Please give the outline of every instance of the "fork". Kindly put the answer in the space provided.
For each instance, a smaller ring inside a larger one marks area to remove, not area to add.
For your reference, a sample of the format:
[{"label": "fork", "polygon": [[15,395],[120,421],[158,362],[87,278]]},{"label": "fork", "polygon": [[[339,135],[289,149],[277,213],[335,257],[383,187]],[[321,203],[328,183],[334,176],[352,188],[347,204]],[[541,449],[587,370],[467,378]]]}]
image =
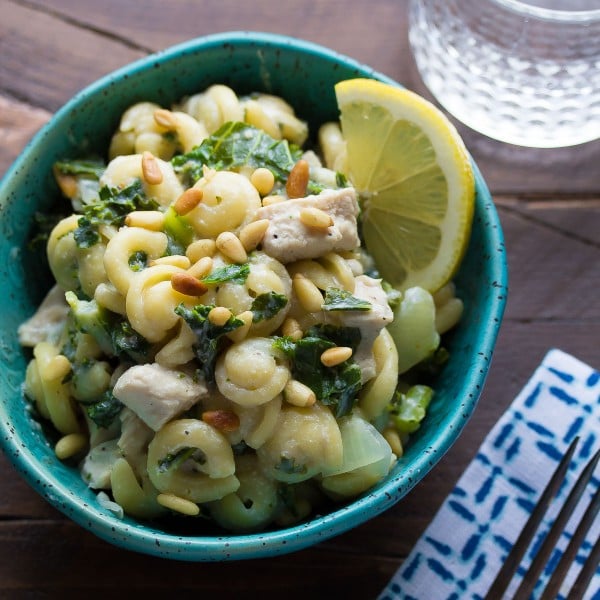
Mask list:
[{"label": "fork", "polygon": [[[502,598],[513,578],[541,522],[563,481],[579,439],[575,437],[549,481],[517,540],[486,595],[486,600],[494,600]],[[524,600],[530,598],[538,579],[565,527],[593,475],[596,466],[600,458],[600,449],[585,466],[573,486],[565,502],[540,546],[513,598],[519,600]],[[587,533],[592,526],[600,508],[600,485],[594,495],[547,584],[541,593],[540,600],[555,599],[563,582]],[[582,568],[568,595],[569,600],[582,598],[594,574],[600,559],[600,540],[597,540]]]}]

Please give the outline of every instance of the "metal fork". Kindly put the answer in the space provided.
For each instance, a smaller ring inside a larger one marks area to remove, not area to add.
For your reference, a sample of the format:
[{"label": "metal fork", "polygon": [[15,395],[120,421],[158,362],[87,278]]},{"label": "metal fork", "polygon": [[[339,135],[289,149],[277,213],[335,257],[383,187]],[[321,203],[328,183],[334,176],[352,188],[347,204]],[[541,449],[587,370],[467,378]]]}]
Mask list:
[{"label": "metal fork", "polygon": [[[502,598],[518,568],[541,522],[563,481],[579,439],[575,437],[545,488],[535,508],[489,590],[485,600],[494,600]],[[512,598],[519,600],[529,599],[547,562],[571,515],[578,503],[593,474],[600,457],[600,449],[587,463],[572,488],[564,504],[539,548],[518,589]],[[592,526],[600,508],[600,485],[595,494],[546,586],[542,591],[540,600],[555,599],[563,582],[587,533]],[[568,595],[569,600],[582,598],[595,572],[600,559],[600,540],[597,540]]]}]

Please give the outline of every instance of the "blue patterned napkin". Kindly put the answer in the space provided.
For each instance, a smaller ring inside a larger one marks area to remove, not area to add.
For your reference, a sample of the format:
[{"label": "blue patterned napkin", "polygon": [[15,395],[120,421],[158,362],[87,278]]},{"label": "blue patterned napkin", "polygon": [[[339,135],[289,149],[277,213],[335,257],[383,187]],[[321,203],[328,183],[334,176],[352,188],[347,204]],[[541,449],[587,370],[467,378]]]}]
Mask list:
[{"label": "blue patterned napkin", "polygon": [[[583,465],[600,446],[600,373],[561,350],[551,350],[511,406],[490,432],[477,454],[408,557],[380,595],[379,600],[419,600],[482,599],[519,534],[537,500],[569,444],[577,435],[580,439],[568,477],[569,484],[561,488],[563,501]],[[600,483],[598,469],[574,515],[561,538],[559,548],[564,549],[594,491]],[[600,534],[600,518],[579,550],[576,564],[567,577],[564,588],[569,589],[592,546]],[[600,567],[586,592],[586,599],[600,600]],[[555,550],[536,588],[538,594],[561,555]],[[542,526],[547,530],[559,508],[555,502]],[[511,598],[519,583],[519,576],[513,583],[507,597]]]}]

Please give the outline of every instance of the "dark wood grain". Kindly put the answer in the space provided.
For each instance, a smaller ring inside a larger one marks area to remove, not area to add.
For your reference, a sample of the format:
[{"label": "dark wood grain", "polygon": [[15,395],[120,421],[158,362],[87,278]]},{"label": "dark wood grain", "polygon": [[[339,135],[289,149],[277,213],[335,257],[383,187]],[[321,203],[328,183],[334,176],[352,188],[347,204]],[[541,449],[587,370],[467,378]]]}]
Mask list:
[{"label": "dark wood grain", "polygon": [[[558,347],[599,368],[600,310],[598,295],[600,276],[600,141],[572,148],[553,150],[524,149],[494,142],[456,124],[493,192],[504,231],[510,272],[509,300],[492,365],[479,405],[460,438],[413,492],[385,513],[354,530],[307,550],[267,560],[209,565],[162,560],[117,549],[75,525],[35,493],[0,454],[0,598],[77,596],[130,597],[134,592],[172,594],[175,583],[178,595],[227,598],[374,598],[415,544],[490,430],[551,347]],[[244,2],[231,0],[151,0],[127,2],[120,0],[0,0],[0,174],[4,173],[34,132],[73,94],[102,75],[144,55],[200,35],[231,30],[257,30],[292,35],[327,46],[362,61],[428,97],[411,58],[407,38],[407,0],[292,0]]]}]

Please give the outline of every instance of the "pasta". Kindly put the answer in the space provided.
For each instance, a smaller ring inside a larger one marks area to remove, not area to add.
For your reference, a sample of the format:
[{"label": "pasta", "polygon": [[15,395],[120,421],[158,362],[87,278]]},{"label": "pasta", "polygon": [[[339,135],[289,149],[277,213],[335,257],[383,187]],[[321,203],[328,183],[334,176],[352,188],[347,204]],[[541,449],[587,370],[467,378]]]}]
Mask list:
[{"label": "pasta", "polygon": [[451,282],[433,296],[421,288],[395,291],[377,276],[376,266],[358,237],[360,215],[356,191],[339,173],[345,162],[345,143],[338,123],[327,123],[317,132],[318,144],[310,152],[299,149],[310,136],[307,125],[284,99],[263,92],[240,97],[228,86],[216,84],[169,107],[142,101],[126,109],[112,137],[105,164],[72,159],[55,163],[54,174],[73,212],[56,223],[47,241],[47,259],[56,283],[35,315],[19,328],[20,342],[34,351],[25,373],[24,394],[40,418],[50,421],[59,434],[56,457],[77,467],[90,488],[106,491],[99,497],[102,507],[141,519],[158,519],[173,512],[183,518],[208,517],[227,530],[243,532],[286,526],[306,518],[326,502],[348,499],[367,491],[389,473],[422,419],[433,392],[427,385],[412,385],[424,366],[428,372],[443,359],[440,338],[460,320],[463,306]]}]

